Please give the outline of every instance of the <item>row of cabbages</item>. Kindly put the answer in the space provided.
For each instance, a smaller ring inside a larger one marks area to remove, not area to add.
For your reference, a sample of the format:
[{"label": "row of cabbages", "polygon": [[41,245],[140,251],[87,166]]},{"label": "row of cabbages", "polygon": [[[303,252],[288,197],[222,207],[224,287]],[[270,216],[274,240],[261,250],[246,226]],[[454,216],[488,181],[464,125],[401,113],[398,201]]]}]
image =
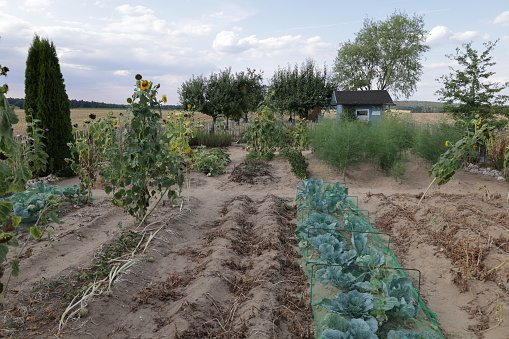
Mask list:
[{"label": "row of cabbages", "polygon": [[297,200],[298,208],[298,224],[296,232],[303,254],[310,285],[317,338],[329,339],[336,338],[361,338],[365,339],[380,338],[443,338],[436,317],[423,303],[412,281],[407,275],[409,271],[399,267],[390,246],[389,237],[376,231],[364,217],[362,211],[358,210],[352,198],[348,196],[348,189],[339,183],[329,184],[317,179],[309,179],[301,182],[298,186]]}]

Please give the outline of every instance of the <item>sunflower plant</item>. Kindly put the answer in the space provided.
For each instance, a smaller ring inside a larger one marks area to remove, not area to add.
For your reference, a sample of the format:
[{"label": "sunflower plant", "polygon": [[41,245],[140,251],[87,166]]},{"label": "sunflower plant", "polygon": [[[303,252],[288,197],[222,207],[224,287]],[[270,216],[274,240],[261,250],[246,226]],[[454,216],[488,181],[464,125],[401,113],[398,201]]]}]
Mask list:
[{"label": "sunflower plant", "polygon": [[[170,111],[163,121],[163,127],[160,140],[162,147],[169,148],[169,155],[175,159],[181,159],[178,170],[178,177],[183,179],[183,173],[188,174],[192,166],[192,150],[189,143],[191,139],[195,134],[195,128],[202,126],[194,122],[194,110],[190,110],[185,112],[179,111],[180,112]],[[190,183],[188,179],[186,185],[189,199]]]},{"label": "sunflower plant", "polygon": [[[0,196],[25,190],[27,182],[32,176],[29,159],[26,155],[24,144],[14,138],[11,126],[19,121],[13,107],[8,102],[6,95],[8,89],[8,85],[0,86]],[[19,242],[17,238],[16,229],[23,218],[14,215],[13,205],[12,201],[2,200],[0,204],[0,267],[6,261],[8,252],[10,247],[19,247]],[[12,259],[11,265],[10,275],[16,277],[19,275],[19,259]],[[4,292],[4,286],[0,281],[0,305],[3,301]],[[6,76],[9,69],[0,65],[0,76]],[[0,279],[3,275],[3,268],[0,271]]]},{"label": "sunflower plant", "polygon": [[77,125],[74,126],[73,133],[75,136],[75,141],[67,144],[71,150],[72,157],[65,160],[70,163],[71,168],[78,176],[80,180],[80,187],[84,193],[86,191],[85,202],[92,198],[92,189],[100,177],[101,167],[105,164],[107,151],[115,147],[118,142],[116,135],[116,126],[118,126],[118,118],[114,118],[111,111],[107,116],[96,119],[96,114],[90,114],[88,119],[84,120],[84,127],[79,131]]},{"label": "sunflower plant", "polygon": [[162,118],[161,105],[167,97],[157,98],[157,91],[159,86],[137,75],[135,88],[132,97],[126,100],[130,105],[127,110],[127,116],[120,122],[123,127],[120,136],[120,143],[115,147],[108,147],[104,155],[109,161],[100,172],[108,184],[104,187],[107,194],[112,194],[112,202],[117,206],[123,207],[129,214],[143,221],[150,212],[148,210],[151,200],[156,197],[164,195],[171,199],[175,198],[183,185],[182,155],[177,152],[172,152],[171,148],[163,142],[168,134],[163,133],[164,126],[160,122]]},{"label": "sunflower plant", "polygon": [[278,119],[275,113],[267,107],[255,113],[251,126],[247,130],[245,136],[247,145],[251,147],[254,155],[259,158],[271,158],[274,154],[275,150],[286,143],[287,137],[286,129],[281,119]]},{"label": "sunflower plant", "polygon": [[421,201],[429,189],[435,182],[439,185],[446,184],[453,176],[457,170],[461,168],[468,159],[477,157],[479,155],[478,148],[483,142],[486,136],[493,128],[493,127],[483,122],[482,118],[471,120],[470,124],[471,128],[467,129],[464,136],[459,140],[453,144],[448,141],[445,141],[445,145],[447,149],[440,157],[437,163],[434,164],[429,172],[434,178],[426,190],[421,198]]}]

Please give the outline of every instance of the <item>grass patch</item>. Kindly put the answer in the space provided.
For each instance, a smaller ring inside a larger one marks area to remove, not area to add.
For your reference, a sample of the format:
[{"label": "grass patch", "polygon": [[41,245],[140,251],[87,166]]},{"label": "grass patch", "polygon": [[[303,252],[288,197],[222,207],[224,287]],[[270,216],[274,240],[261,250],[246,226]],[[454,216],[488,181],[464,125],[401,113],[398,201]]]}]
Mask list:
[{"label": "grass patch", "polygon": [[232,145],[232,137],[230,134],[221,132],[212,133],[202,130],[196,130],[195,135],[191,138],[189,142],[190,146],[205,146],[210,148],[219,147],[226,147]]}]

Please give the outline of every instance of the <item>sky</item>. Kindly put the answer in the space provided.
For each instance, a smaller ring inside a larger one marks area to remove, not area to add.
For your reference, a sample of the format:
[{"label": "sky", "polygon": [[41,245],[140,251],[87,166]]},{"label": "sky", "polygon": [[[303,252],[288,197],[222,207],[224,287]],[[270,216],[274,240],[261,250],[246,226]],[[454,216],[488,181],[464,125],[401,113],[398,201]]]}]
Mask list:
[{"label": "sky", "polygon": [[384,20],[396,11],[423,16],[429,49],[422,57],[423,74],[410,100],[439,101],[435,92],[443,86],[436,79],[451,72],[450,67],[458,68],[454,61],[446,57],[470,41],[477,51],[484,51],[483,43],[499,40],[491,54],[496,65],[489,69],[495,72],[491,82],[509,82],[509,2],[505,0],[468,1],[460,0],[393,0],[340,1],[336,0],[293,1],[281,0],[179,0],[141,0],[0,0],[0,65],[9,67],[8,77],[0,80],[9,84],[8,97],[24,98],[24,77],[27,54],[35,34],[52,41],[56,48],[68,96],[72,99],[122,104],[132,95],[136,74],[161,85],[159,95],[167,94],[169,104],[179,104],[178,90],[183,82],[197,75],[207,76],[231,66],[233,73],[252,69],[262,71],[267,82],[278,68],[299,65],[311,57],[318,66],[332,68],[341,43],[354,40],[365,19]]}]

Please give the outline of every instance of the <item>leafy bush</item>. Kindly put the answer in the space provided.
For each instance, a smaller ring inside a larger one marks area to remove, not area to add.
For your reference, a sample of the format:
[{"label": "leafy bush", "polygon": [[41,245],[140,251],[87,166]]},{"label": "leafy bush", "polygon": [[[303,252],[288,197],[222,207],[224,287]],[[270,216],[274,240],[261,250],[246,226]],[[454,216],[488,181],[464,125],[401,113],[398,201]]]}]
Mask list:
[{"label": "leafy bush", "polygon": [[300,179],[306,179],[309,177],[308,164],[305,157],[299,152],[293,149],[287,149],[283,151],[282,155],[287,158],[291,166],[293,173]]},{"label": "leafy bush", "polygon": [[231,145],[232,141],[232,136],[226,132],[222,132],[210,133],[201,129],[202,130],[196,130],[194,135],[189,142],[190,146],[205,146],[210,148],[219,147],[226,147]]},{"label": "leafy bush", "polygon": [[253,118],[253,122],[246,131],[245,136],[247,145],[251,147],[254,155],[259,155],[264,156],[268,154],[274,154],[276,149],[290,143],[286,126],[280,118],[271,110],[266,107],[264,107],[261,112],[256,112]]},{"label": "leafy bush", "polygon": [[447,150],[446,141],[450,144],[453,144],[463,137],[464,128],[459,126],[443,122],[427,126],[423,126],[417,129],[412,151],[416,155],[426,160],[431,164],[436,163],[439,159],[441,154]]},{"label": "leafy bush", "polygon": [[224,170],[230,161],[229,154],[225,150],[216,148],[210,149],[205,148],[205,146],[200,146],[193,152],[192,157],[193,164],[191,169],[203,172],[208,176],[216,176],[220,174],[224,173]]}]

